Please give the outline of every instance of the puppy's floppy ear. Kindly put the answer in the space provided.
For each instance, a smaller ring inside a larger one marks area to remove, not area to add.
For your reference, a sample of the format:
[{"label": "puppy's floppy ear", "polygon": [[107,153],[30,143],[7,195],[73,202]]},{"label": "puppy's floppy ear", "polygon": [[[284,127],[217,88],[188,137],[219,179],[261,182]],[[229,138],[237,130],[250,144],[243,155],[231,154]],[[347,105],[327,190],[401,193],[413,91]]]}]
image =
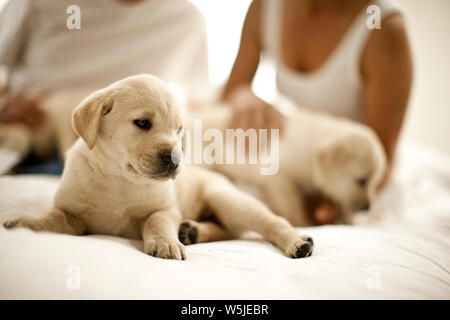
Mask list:
[{"label": "puppy's floppy ear", "polygon": [[73,110],[72,117],[72,125],[75,131],[86,143],[91,150],[95,145],[103,116],[107,114],[112,108],[114,99],[109,96],[105,90],[100,90],[93,93],[86,98]]},{"label": "puppy's floppy ear", "polygon": [[319,147],[318,148],[315,155],[314,164],[324,170],[332,169],[349,160],[349,153],[347,148],[345,139],[342,137],[337,137]]}]

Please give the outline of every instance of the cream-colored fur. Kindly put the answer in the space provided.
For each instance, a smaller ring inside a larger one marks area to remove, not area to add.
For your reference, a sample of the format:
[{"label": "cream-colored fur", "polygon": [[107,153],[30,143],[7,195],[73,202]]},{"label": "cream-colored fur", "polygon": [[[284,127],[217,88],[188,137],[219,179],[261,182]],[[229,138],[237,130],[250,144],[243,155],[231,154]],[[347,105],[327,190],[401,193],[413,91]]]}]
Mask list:
[{"label": "cream-colored fur", "polygon": [[[381,144],[374,131],[366,126],[344,119],[304,110],[295,106],[288,100],[284,98],[279,100],[276,106],[285,112],[284,128],[279,141],[279,171],[274,175],[261,175],[261,165],[239,164],[214,164],[212,168],[225,174],[234,180],[242,181],[257,187],[264,195],[264,201],[278,214],[288,219],[294,226],[305,226],[311,224],[304,207],[304,195],[319,193],[335,201],[341,208],[340,222],[351,224],[355,212],[367,208],[375,196],[376,190],[385,172],[385,155]],[[219,129],[223,132],[232,119],[232,108],[227,105],[215,105],[196,112],[191,117],[191,121],[201,119],[204,130],[211,128]],[[191,135],[193,129],[191,124]]]},{"label": "cream-colored fur", "polygon": [[[249,230],[257,232],[281,249],[287,256],[297,258],[311,255],[313,247],[312,239],[297,232],[285,219],[274,214],[262,203],[239,190],[220,174],[197,167],[176,165],[182,151],[183,120],[179,105],[163,82],[152,76],[140,75],[124,79],[90,95],[73,111],[73,127],[80,137],[68,153],[64,171],[59,188],[55,196],[53,209],[42,219],[18,219],[6,222],[5,227],[26,227],[38,231],[49,231],[80,235],[87,233],[104,234],[143,239],[145,252],[151,255],[164,258],[185,259],[184,244],[216,240],[229,238]],[[211,214],[221,225],[194,221]],[[164,156],[168,149],[171,153],[170,161]]]}]

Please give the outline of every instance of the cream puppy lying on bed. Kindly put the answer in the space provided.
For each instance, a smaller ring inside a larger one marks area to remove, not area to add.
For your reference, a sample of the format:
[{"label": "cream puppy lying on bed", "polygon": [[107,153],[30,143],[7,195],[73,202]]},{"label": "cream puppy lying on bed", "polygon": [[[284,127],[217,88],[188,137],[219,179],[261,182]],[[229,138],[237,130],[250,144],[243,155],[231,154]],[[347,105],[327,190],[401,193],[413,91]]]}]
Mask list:
[{"label": "cream puppy lying on bed", "polygon": [[[280,98],[276,106],[286,113],[283,132],[279,140],[278,148],[274,155],[278,163],[278,173],[271,175],[261,175],[261,164],[254,165],[248,164],[248,157],[246,164],[212,164],[212,168],[225,174],[234,180],[256,187],[264,200],[274,212],[288,219],[295,226],[306,226],[311,224],[304,207],[304,196],[310,194],[320,194],[331,199],[340,206],[341,214],[339,222],[351,224],[356,211],[367,210],[376,194],[376,190],[384,174],[386,163],[383,147],[374,131],[368,127],[352,121],[298,108],[288,99]],[[203,131],[213,128],[224,132],[232,117],[232,107],[223,104],[197,110],[189,122],[201,120]],[[194,125],[189,125],[189,130],[193,136]],[[242,91],[243,98],[246,93]]]},{"label": "cream puppy lying on bed", "polygon": [[[261,202],[240,191],[221,175],[204,169],[190,166],[181,169],[179,161],[182,156],[183,121],[178,103],[164,83],[156,78],[148,75],[138,75],[121,80],[88,96],[73,112],[73,126],[80,138],[68,152],[62,179],[54,200],[54,208],[44,217],[38,220],[21,218],[4,223],[6,227],[26,227],[38,231],[49,231],[77,235],[90,234],[106,234],[138,239],[143,238],[145,253],[162,258],[185,259],[185,248],[178,238],[179,226],[183,218],[192,221],[184,224],[180,234],[181,239],[189,238],[189,242],[202,242],[225,239],[248,230],[256,231],[283,251],[289,257],[298,258],[311,255],[313,247],[312,239],[297,232],[285,219],[274,214]],[[211,211],[224,228],[212,223],[194,221]]]}]

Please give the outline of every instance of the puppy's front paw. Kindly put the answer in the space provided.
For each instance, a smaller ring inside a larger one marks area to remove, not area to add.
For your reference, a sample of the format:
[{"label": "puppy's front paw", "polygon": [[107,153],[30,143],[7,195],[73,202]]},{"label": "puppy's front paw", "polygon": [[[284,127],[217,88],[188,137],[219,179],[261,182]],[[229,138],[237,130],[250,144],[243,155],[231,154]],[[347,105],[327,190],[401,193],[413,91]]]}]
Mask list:
[{"label": "puppy's front paw", "polygon": [[25,224],[25,220],[21,218],[17,218],[19,219],[14,219],[6,221],[3,225],[6,229],[10,229],[18,227],[27,227],[29,226]]},{"label": "puppy's front paw", "polygon": [[34,231],[44,231],[44,230],[38,220],[34,219],[22,218],[19,218],[15,219],[6,221],[3,225],[6,229],[19,228],[19,227],[26,228],[30,229]]},{"label": "puppy's front paw", "polygon": [[313,251],[314,245],[313,239],[310,237],[306,235],[302,235],[298,239],[288,246],[288,247],[285,252],[285,255],[292,258],[298,258],[307,257],[311,255]]},{"label": "puppy's front paw", "polygon": [[144,246],[144,252],[150,255],[161,258],[168,259],[185,260],[186,258],[185,249],[183,244],[176,240],[170,240],[159,238],[150,238],[145,241]]},{"label": "puppy's front paw", "polygon": [[193,244],[197,243],[198,237],[198,229],[194,224],[192,221],[185,221],[180,225],[178,235],[179,241],[180,241],[185,245]]}]

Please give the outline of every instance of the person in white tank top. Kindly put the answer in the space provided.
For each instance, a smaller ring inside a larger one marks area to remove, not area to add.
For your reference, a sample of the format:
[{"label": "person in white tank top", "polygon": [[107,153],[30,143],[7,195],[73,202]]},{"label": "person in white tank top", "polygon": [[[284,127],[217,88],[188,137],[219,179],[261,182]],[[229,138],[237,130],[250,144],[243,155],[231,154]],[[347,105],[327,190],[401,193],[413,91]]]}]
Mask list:
[{"label": "person in white tank top", "polygon": [[[389,0],[254,0],[248,11],[242,33],[240,48],[230,76],[223,92],[222,99],[230,101],[235,108],[233,127],[240,128],[282,128],[282,115],[271,106],[252,94],[250,99],[233,99],[233,95],[239,87],[249,88],[258,66],[261,53],[273,60],[276,66],[276,83],[279,92],[293,100],[301,107],[328,113],[363,123],[373,128],[378,135],[386,151],[389,167],[385,181],[389,176],[397,141],[403,122],[408,103],[412,79],[412,62],[410,48],[406,30],[400,10]],[[380,29],[370,29],[367,21],[374,12],[373,9],[380,11]],[[323,206],[319,205],[315,210],[322,210]]]}]

